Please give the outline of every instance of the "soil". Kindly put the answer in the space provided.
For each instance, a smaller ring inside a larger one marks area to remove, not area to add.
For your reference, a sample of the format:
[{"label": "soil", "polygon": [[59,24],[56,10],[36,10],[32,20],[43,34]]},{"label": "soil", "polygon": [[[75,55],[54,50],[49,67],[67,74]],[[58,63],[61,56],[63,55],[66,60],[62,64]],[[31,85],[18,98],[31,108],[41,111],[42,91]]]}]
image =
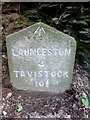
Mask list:
[{"label": "soil", "polygon": [[[13,14],[4,15],[3,18],[3,37],[2,41],[3,45],[2,60],[2,80],[3,78],[2,85],[2,104],[1,108],[2,112],[2,118],[71,118],[69,119],[77,118],[81,118],[79,119],[86,118],[90,119],[90,106],[86,107],[84,106],[79,98],[80,96],[84,96],[85,97],[90,101],[90,93],[88,92],[90,89],[88,82],[89,81],[87,72],[77,63],[75,64],[73,78],[72,83],[70,89],[61,94],[53,94],[38,92],[32,92],[20,90],[15,89],[10,83],[10,80],[8,66],[7,61],[8,61],[6,53],[5,38],[5,36],[17,31],[18,31],[23,28],[29,26],[29,25],[26,19],[21,15],[17,13],[11,13]],[[18,111],[18,107],[19,103],[20,103],[22,107],[22,111]],[[18,24],[16,24],[16,21],[18,21]]]},{"label": "soil", "polygon": [[[74,73],[73,82],[70,89],[65,91],[64,93],[60,94],[53,94],[37,92],[32,92],[20,90],[15,89],[14,87],[9,84],[8,87],[4,87],[3,85],[2,92],[2,115],[3,117],[12,118],[72,118],[90,118],[90,106],[86,107],[82,104],[82,102],[78,99],[81,95],[85,95],[90,101],[90,97],[88,91],[88,81],[87,74],[83,69],[82,67],[81,67],[77,64],[75,67]],[[18,105],[20,102],[22,107],[23,107],[22,111],[19,112],[18,109]]]}]

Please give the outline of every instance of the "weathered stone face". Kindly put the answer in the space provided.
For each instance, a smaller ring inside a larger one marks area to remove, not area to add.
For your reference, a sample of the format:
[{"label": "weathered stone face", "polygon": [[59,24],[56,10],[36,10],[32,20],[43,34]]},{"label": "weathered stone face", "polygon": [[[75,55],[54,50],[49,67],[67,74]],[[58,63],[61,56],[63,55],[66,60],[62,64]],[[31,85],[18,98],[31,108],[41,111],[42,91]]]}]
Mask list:
[{"label": "weathered stone face", "polygon": [[75,39],[51,27],[40,22],[29,27],[11,35],[7,36],[7,46],[8,58],[9,68],[10,72],[11,82],[16,88],[25,90],[36,91],[51,92],[55,93],[64,92],[65,90],[70,88],[70,85],[72,81],[73,71],[74,61],[75,57],[76,45]]}]

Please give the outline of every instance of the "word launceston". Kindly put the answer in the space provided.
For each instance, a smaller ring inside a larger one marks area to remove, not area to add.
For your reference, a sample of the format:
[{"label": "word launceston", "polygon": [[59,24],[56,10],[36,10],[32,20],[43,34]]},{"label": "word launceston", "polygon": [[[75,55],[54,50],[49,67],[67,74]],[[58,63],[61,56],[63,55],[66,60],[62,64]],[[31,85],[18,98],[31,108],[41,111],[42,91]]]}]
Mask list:
[{"label": "word launceston", "polygon": [[17,57],[20,56],[27,56],[32,55],[30,56],[35,55],[40,55],[38,56],[42,55],[43,56],[47,55],[51,55],[58,56],[56,55],[65,56],[70,56],[71,52],[71,49],[65,49],[53,48],[51,49],[43,48],[31,49],[33,48],[28,49],[24,49],[24,48],[17,49],[17,50],[12,48],[12,55]]}]

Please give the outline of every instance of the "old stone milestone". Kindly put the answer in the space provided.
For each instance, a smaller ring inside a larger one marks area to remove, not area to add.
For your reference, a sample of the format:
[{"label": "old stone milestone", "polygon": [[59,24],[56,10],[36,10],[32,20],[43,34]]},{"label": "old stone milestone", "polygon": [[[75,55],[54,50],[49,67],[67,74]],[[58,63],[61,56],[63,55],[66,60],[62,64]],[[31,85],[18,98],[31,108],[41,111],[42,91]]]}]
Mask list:
[{"label": "old stone milestone", "polygon": [[7,37],[6,44],[7,42],[7,47],[8,59],[9,67],[11,82],[13,86],[19,89],[33,91],[39,91],[56,93],[60,93],[70,88],[70,84],[72,83],[73,72],[73,68],[74,64],[76,47],[76,43],[74,38],[55,29],[43,23],[39,22],[18,32],[15,33],[8,36]]}]

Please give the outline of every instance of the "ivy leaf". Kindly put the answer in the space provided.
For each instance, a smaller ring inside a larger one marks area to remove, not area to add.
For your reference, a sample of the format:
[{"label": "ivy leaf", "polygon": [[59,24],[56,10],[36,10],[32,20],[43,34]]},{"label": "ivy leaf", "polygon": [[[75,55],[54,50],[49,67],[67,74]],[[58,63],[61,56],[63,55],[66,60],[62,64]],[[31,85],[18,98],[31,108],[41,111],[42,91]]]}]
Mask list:
[{"label": "ivy leaf", "polygon": [[86,108],[87,107],[89,106],[89,102],[88,98],[86,98],[82,96],[80,96],[79,99],[83,104]]},{"label": "ivy leaf", "polygon": [[23,106],[20,104],[22,103],[18,104],[17,108],[18,106],[18,112],[21,112],[23,110]]},{"label": "ivy leaf", "polygon": [[84,97],[82,96],[80,96],[79,98],[80,102]]},{"label": "ivy leaf", "polygon": [[89,100],[86,98],[82,98],[82,102],[85,107],[88,107],[89,105]]}]

